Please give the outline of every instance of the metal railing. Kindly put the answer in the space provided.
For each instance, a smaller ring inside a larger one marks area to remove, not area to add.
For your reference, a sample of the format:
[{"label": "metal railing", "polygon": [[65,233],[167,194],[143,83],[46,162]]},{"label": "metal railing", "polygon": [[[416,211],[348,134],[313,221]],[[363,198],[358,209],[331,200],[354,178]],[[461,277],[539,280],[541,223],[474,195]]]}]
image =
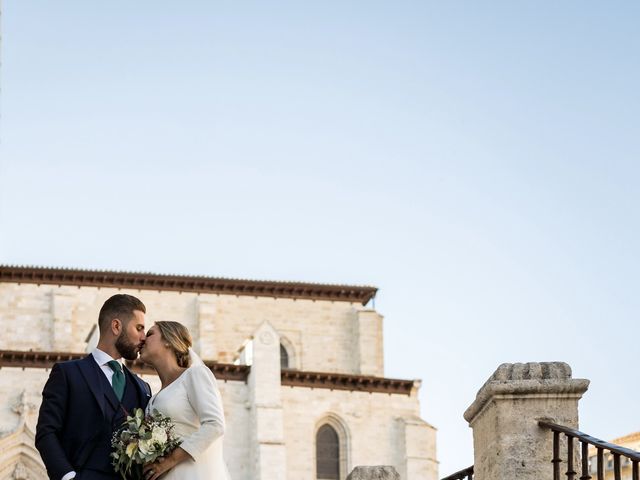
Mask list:
[{"label": "metal railing", "polygon": [[[605,480],[605,473],[604,456],[607,451],[613,460],[614,480],[622,480],[621,473],[621,458],[625,458],[631,463],[632,473],[632,480],[640,480],[639,471],[640,453],[630,449],[606,442],[571,428],[545,421],[539,421],[538,426],[549,429],[553,432],[553,480],[561,480],[560,465],[563,461],[560,453],[560,442],[561,434],[565,434],[567,441],[567,449],[566,460],[567,470],[565,474],[568,480],[575,480],[577,474],[574,459],[575,449],[574,445],[576,440],[580,443],[580,467],[581,473],[580,480],[589,480],[593,478],[589,472],[596,473],[596,480]],[[596,448],[595,462],[595,467],[589,464],[589,444]]]},{"label": "metal railing", "polygon": [[466,468],[446,477],[440,480],[473,480],[474,466],[469,466],[471,467]]}]

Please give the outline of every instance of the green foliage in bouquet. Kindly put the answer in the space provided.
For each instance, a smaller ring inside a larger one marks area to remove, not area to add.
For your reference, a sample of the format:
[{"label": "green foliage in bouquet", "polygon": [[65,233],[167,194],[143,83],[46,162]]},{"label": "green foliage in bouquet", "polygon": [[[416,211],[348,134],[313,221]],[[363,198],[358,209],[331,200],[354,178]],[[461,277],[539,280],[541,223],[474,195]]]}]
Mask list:
[{"label": "green foliage in bouquet", "polygon": [[114,432],[111,442],[113,451],[111,455],[114,468],[123,478],[142,479],[142,468],[144,464],[151,463],[169,454],[181,444],[181,440],[174,434],[174,425],[170,418],[163,415],[154,409],[151,415],[145,416],[141,408],[134,409],[133,416],[128,416],[119,429]]}]

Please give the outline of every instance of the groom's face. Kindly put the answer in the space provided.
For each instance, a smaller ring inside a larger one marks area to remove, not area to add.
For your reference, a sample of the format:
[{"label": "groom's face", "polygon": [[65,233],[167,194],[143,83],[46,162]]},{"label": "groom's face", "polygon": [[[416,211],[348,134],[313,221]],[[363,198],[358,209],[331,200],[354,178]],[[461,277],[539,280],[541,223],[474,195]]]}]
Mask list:
[{"label": "groom's face", "polygon": [[124,359],[133,360],[137,359],[140,349],[145,342],[144,313],[141,311],[135,309],[133,318],[125,324],[123,329],[116,340],[115,347]]}]

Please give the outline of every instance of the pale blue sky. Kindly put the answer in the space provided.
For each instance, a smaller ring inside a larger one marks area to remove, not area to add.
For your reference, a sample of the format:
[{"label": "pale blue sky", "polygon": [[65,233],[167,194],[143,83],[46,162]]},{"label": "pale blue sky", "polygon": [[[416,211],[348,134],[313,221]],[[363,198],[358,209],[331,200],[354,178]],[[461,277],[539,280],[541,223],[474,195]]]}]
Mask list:
[{"label": "pale blue sky", "polygon": [[637,365],[640,177],[640,2],[628,1],[203,2],[113,2],[4,0],[2,15],[0,190],[0,263],[114,269],[248,278],[367,284],[381,287],[375,306],[385,317],[386,376],[423,379],[422,416],[437,427],[442,476],[472,463],[471,433],[461,416],[482,384],[501,362],[565,360],[572,365],[575,376],[593,380],[581,404],[581,429],[605,439],[639,430]]}]

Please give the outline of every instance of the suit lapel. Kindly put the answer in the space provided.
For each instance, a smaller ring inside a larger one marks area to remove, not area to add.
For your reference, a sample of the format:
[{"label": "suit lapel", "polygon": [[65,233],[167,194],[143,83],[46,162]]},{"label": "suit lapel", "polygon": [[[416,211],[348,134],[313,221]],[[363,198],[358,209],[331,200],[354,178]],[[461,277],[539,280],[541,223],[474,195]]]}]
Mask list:
[{"label": "suit lapel", "polygon": [[[104,391],[105,398],[108,400],[112,407],[114,411],[118,411],[120,407],[120,401],[118,400],[112,387],[110,385],[109,387],[105,386]],[[105,381],[108,385],[108,383],[105,377]],[[126,385],[125,388],[126,390]]]},{"label": "suit lapel", "polygon": [[132,372],[125,366],[124,368],[125,374],[129,379],[131,384],[134,385],[138,393],[138,397],[143,403],[142,408],[145,408],[151,395],[148,389],[146,384],[136,375]]},{"label": "suit lapel", "polygon": [[93,356],[90,354],[79,362],[78,363],[78,367],[90,390],[97,401],[103,415],[104,416],[105,411],[104,400],[104,395],[103,382],[100,381],[100,376],[102,373]]}]

